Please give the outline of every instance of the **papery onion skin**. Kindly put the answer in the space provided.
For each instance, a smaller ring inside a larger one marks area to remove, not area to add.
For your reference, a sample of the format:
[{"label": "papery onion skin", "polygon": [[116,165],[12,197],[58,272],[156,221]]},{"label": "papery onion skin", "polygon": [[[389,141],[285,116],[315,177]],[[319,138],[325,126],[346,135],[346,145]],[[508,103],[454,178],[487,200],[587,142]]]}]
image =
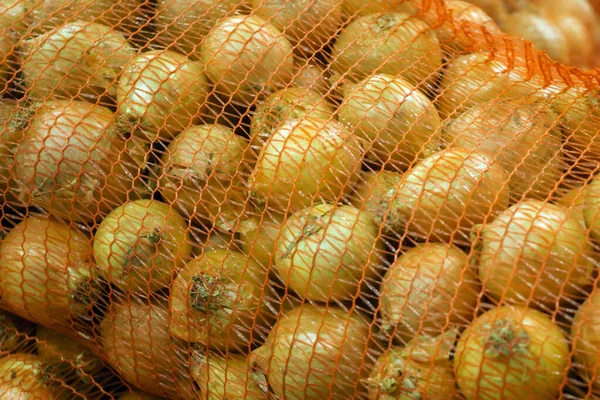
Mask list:
[{"label": "papery onion skin", "polygon": [[375,346],[372,330],[369,325],[361,316],[334,306],[311,305],[305,304],[283,314],[276,325],[271,331],[264,345],[253,351],[251,358],[256,371],[265,374],[272,392],[279,398],[293,400],[326,398],[334,400],[343,400],[365,396],[367,391],[362,382],[367,377],[373,362],[371,357]]},{"label": "papery onion skin", "polygon": [[439,135],[442,122],[432,102],[418,89],[402,78],[383,74],[375,74],[345,89],[345,98],[337,112],[339,122],[345,125],[366,141],[367,152],[366,159],[391,170],[405,170],[419,159],[426,157],[439,150]]},{"label": "papery onion skin", "polygon": [[190,257],[192,250],[188,235],[188,222],[167,204],[154,200],[136,200],[124,204],[114,209],[99,225],[94,238],[93,251],[95,262],[100,274],[123,291],[140,295],[145,295],[169,285],[175,272],[184,265]]},{"label": "papery onion skin", "polygon": [[101,338],[103,350],[108,362],[121,376],[128,383],[136,386],[149,393],[169,399],[188,399],[197,398],[197,391],[193,388],[192,379],[188,364],[189,360],[187,345],[179,341],[169,334],[169,328],[168,305],[164,302],[142,302],[131,298],[112,302],[106,315],[100,325]]},{"label": "papery onion skin", "polygon": [[33,399],[56,400],[63,399],[65,394],[58,384],[52,381],[50,376],[46,373],[44,364],[41,358],[37,355],[22,353],[19,353],[0,358],[0,395],[3,400],[16,400]]},{"label": "papery onion skin", "polygon": [[467,254],[455,246],[442,243],[428,243],[419,245],[406,251],[397,258],[385,274],[380,289],[380,310],[382,318],[382,329],[406,342],[420,335],[437,336],[450,327],[466,326],[475,316],[481,289],[475,269],[470,267]]},{"label": "papery onion skin", "polygon": [[31,322],[16,315],[4,310],[0,310],[0,355],[4,356],[6,352],[27,351],[26,346],[28,341],[28,337],[33,337],[35,332],[35,325]]},{"label": "papery onion skin", "polygon": [[510,191],[507,183],[508,177],[503,168],[486,155],[457,148],[438,152],[423,160],[405,174],[394,194],[390,208],[390,213],[384,221],[388,232],[406,232],[407,235],[430,241],[455,242],[460,245],[470,242],[468,231],[474,225],[490,219],[508,207]]},{"label": "papery onion skin", "polygon": [[280,213],[270,212],[265,213],[261,216],[253,216],[241,221],[237,231],[243,252],[249,256],[253,260],[257,262],[266,268],[272,265],[277,240],[280,234],[283,223],[286,217]]},{"label": "papery onion skin", "polygon": [[287,287],[293,290],[301,297],[308,300],[324,302],[337,300],[344,301],[356,298],[362,286],[369,282],[372,286],[378,277],[377,264],[381,262],[380,258],[383,245],[379,240],[379,226],[371,219],[370,214],[351,206],[330,204],[321,204],[314,207],[301,210],[289,217],[282,226],[276,247],[274,264],[278,274]]},{"label": "papery onion skin", "polygon": [[293,49],[289,42],[278,29],[261,18],[253,15],[228,17],[218,22],[204,40],[201,47],[201,56],[206,66],[206,72],[209,78],[215,85],[218,93],[228,96],[246,105],[253,103],[260,96],[282,88],[289,83],[292,78],[294,70]]},{"label": "papery onion skin", "polygon": [[196,125],[184,130],[170,143],[161,160],[162,171],[160,175],[159,190],[166,202],[174,205],[184,216],[204,221],[225,229],[230,228],[242,214],[247,193],[244,180],[249,174],[250,167],[244,159],[249,143],[224,125],[214,124],[212,125]]},{"label": "papery onion skin", "polygon": [[209,352],[208,355],[202,355],[196,358],[192,364],[192,375],[199,386],[201,391],[203,400],[221,400],[226,398],[252,400],[265,400],[269,398],[268,393],[264,391],[254,377],[255,373],[251,370],[251,364],[245,354],[228,354],[223,357],[215,353]]},{"label": "papery onion skin", "polygon": [[99,216],[104,215],[117,205],[125,201],[127,194],[133,187],[143,160],[138,159],[123,135],[123,131],[115,120],[115,115],[108,108],[81,101],[60,100],[46,102],[35,110],[16,151],[16,161],[13,169],[18,198],[25,204],[43,207],[52,214],[70,221],[81,222],[90,222]]},{"label": "papery onion skin", "polygon": [[586,382],[591,383],[592,387],[592,393],[596,395],[600,394],[600,374],[599,376],[600,364],[598,361],[598,348],[600,345],[600,337],[597,332],[600,328],[600,316],[599,312],[600,308],[600,293],[596,290],[590,296],[580,307],[576,313],[571,328],[571,337],[575,361],[579,372]]},{"label": "papery onion skin", "polygon": [[502,165],[510,177],[508,183],[512,197],[516,202],[525,197],[544,200],[553,192],[563,176],[564,169],[562,147],[562,133],[559,128],[557,115],[539,103],[528,104],[520,100],[507,100],[499,99],[478,104],[453,119],[446,122],[444,126],[444,140],[450,148],[462,148],[490,154]]},{"label": "papery onion skin", "polygon": [[561,300],[575,299],[586,296],[585,289],[591,283],[595,265],[593,248],[587,240],[587,233],[578,220],[570,216],[566,208],[536,200],[527,200],[513,206],[502,213],[491,222],[478,229],[480,233],[475,248],[479,253],[478,262],[478,274],[487,293],[497,300],[540,307],[556,308]]},{"label": "papery onion skin", "polygon": [[358,209],[366,211],[370,213],[372,218],[377,225],[382,225],[385,219],[390,226],[394,226],[402,221],[394,221],[394,211],[391,207],[393,202],[396,191],[402,180],[402,175],[397,172],[383,170],[383,171],[362,171],[354,191],[351,196],[351,204]]},{"label": "papery onion skin", "polygon": [[209,89],[204,66],[200,61],[190,61],[184,56],[172,51],[165,50],[143,52],[131,60],[124,68],[118,83],[117,99],[119,115],[127,119],[139,122],[143,130],[152,138],[158,137],[170,139],[175,135],[198,121],[198,116],[206,100]]},{"label": "papery onion skin", "polygon": [[23,57],[23,78],[29,99],[44,101],[51,97],[66,98],[76,97],[90,101],[106,95],[115,100],[117,93],[117,79],[123,68],[134,56],[135,50],[122,34],[105,25],[94,23],[87,23],[79,21],[66,24],[41,35],[29,38],[21,42]]},{"label": "papery onion skin", "polygon": [[71,319],[88,315],[94,301],[99,295],[96,272],[92,265],[90,240],[84,234],[65,224],[41,216],[29,216],[14,227],[0,244],[0,289],[2,293],[2,308],[36,323],[54,327],[61,327],[68,323]]},{"label": "papery onion skin", "polygon": [[381,73],[396,76],[400,76],[415,86],[434,83],[442,66],[442,53],[439,42],[435,33],[428,24],[419,18],[404,13],[394,12],[386,12],[367,15],[359,18],[346,27],[339,35],[333,47],[331,69],[339,73],[348,73],[348,78],[358,81],[367,77],[374,73]]},{"label": "papery onion skin", "polygon": [[360,139],[336,121],[306,116],[301,119],[285,121],[271,136],[261,151],[250,179],[251,192],[258,201],[276,210],[292,212],[310,206],[314,199],[332,202],[351,190],[353,183],[357,180],[363,155]]},{"label": "papery onion skin", "polygon": [[252,343],[261,341],[261,330],[270,325],[269,311],[262,299],[268,285],[268,274],[266,269],[243,254],[233,251],[220,249],[205,252],[199,257],[190,261],[175,279],[171,288],[170,307],[170,330],[172,334],[187,341],[203,343],[213,349],[221,350],[242,351],[249,348]]},{"label": "papery onion skin", "polygon": [[505,306],[488,311],[477,318],[463,333],[459,339],[455,353],[454,364],[456,377],[460,390],[467,400],[498,400],[512,398],[528,398],[534,400],[547,400],[558,396],[568,368],[569,356],[568,341],[559,327],[555,325],[549,317],[538,311],[516,306]]},{"label": "papery onion skin", "polygon": [[279,0],[253,0],[254,13],[270,23],[283,32],[297,52],[311,54],[322,49],[331,39],[335,37],[342,23],[342,3],[337,0],[317,0],[309,2],[301,0],[290,0],[283,2]]},{"label": "papery onion skin", "polygon": [[457,330],[448,330],[442,335],[435,337],[421,336],[411,341],[404,346],[392,347],[379,357],[373,368],[369,377],[369,400],[407,400],[420,399],[443,400],[455,398],[457,392],[452,362],[450,360],[450,354],[456,340]]}]

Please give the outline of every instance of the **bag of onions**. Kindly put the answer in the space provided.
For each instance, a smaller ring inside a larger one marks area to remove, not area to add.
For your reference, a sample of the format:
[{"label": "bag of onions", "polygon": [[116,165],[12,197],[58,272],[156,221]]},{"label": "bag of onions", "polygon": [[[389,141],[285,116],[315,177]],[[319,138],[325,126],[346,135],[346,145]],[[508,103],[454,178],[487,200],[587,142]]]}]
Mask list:
[{"label": "bag of onions", "polygon": [[579,400],[600,398],[600,280],[600,0],[0,0],[0,400],[32,399],[315,400]]}]

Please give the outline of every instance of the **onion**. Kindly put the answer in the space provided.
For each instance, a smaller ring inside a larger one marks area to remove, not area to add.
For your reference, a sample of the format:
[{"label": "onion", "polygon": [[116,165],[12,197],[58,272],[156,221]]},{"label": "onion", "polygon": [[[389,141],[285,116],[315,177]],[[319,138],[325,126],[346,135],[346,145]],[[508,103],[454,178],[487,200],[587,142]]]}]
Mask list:
[{"label": "onion", "polygon": [[317,64],[307,60],[303,60],[296,63],[296,70],[294,78],[292,82],[293,86],[317,92],[323,95],[329,94],[330,86],[328,79],[329,71],[326,71]]},{"label": "onion", "polygon": [[442,123],[432,102],[419,90],[402,78],[383,74],[375,74],[358,83],[347,88],[344,100],[338,111],[338,119],[368,143],[366,158],[370,161],[391,169],[405,170],[417,160],[432,154],[439,149],[439,134]]},{"label": "onion", "polygon": [[174,281],[171,289],[170,308],[170,329],[172,334],[187,341],[203,343],[213,349],[239,351],[249,348],[252,343],[261,341],[262,330],[271,323],[268,319],[269,310],[263,302],[263,294],[268,284],[268,274],[265,268],[242,254],[228,250],[205,251],[201,256],[190,261]]},{"label": "onion", "polygon": [[4,92],[7,88],[7,84],[17,69],[17,66],[13,64],[12,60],[18,39],[17,33],[14,31],[13,27],[17,21],[3,16],[1,14],[8,12],[7,7],[0,4],[0,30],[2,34],[0,37],[0,92]]},{"label": "onion", "polygon": [[205,400],[237,399],[254,400],[264,400],[268,399],[268,395],[261,386],[264,383],[255,381],[255,375],[260,382],[260,374],[251,371],[251,364],[246,355],[228,354],[224,357],[218,355],[213,353],[208,353],[208,356],[200,355],[195,359],[192,365],[192,374],[198,385]]},{"label": "onion", "polygon": [[174,273],[189,259],[192,250],[187,231],[188,227],[186,220],[168,205],[155,200],[136,200],[124,204],[114,209],[100,224],[94,237],[93,250],[96,265],[100,274],[125,292],[144,295],[167,286],[171,281]]},{"label": "onion", "polygon": [[468,231],[474,225],[492,218],[507,207],[509,202],[509,189],[506,183],[508,178],[503,168],[485,155],[458,148],[439,152],[423,160],[404,175],[402,181],[396,188],[388,209],[381,209],[379,215],[385,215],[384,222],[387,231],[407,234],[422,239],[430,241],[454,242],[460,245],[469,243]]},{"label": "onion", "polygon": [[344,400],[352,398],[364,398],[366,391],[362,381],[368,376],[372,363],[371,354],[375,347],[372,330],[367,322],[360,316],[337,307],[305,304],[283,314],[271,331],[264,345],[253,351],[251,358],[255,370],[264,374],[274,395],[281,399],[295,400],[306,399],[319,399]]},{"label": "onion", "polygon": [[57,400],[62,399],[65,394],[57,383],[51,381],[51,376],[46,372],[46,368],[41,358],[37,355],[21,353],[17,353],[6,357],[0,358],[0,395],[3,400],[11,400],[32,399]]},{"label": "onion", "polygon": [[437,336],[450,327],[460,327],[468,325],[475,315],[481,289],[474,269],[470,268],[467,255],[455,246],[442,243],[426,243],[407,250],[396,259],[385,274],[380,290],[380,310],[382,318],[382,329],[398,337],[405,342],[420,335]]},{"label": "onion", "polygon": [[591,66],[594,49],[594,44],[591,30],[587,27],[583,21],[572,15],[561,15],[557,14],[552,20],[561,31],[567,43],[569,51],[568,58],[570,64],[579,67],[588,68]]},{"label": "onion", "polygon": [[259,154],[256,166],[250,178],[250,186],[253,197],[261,204],[279,210],[293,211],[307,207],[316,199],[333,202],[350,190],[352,185],[357,179],[362,157],[362,149],[360,140],[342,125],[335,121],[308,116],[301,119],[286,120],[271,136]]},{"label": "onion", "polygon": [[122,34],[104,25],[79,21],[63,25],[44,34],[29,38],[21,42],[23,62],[22,73],[29,98],[42,101],[50,97],[76,97],[94,101],[97,97],[108,96],[114,99],[117,94],[117,79],[123,67],[134,56],[135,50]]},{"label": "onion", "polygon": [[29,112],[16,101],[8,99],[3,99],[0,103],[0,198],[4,198],[5,204],[14,203],[19,203],[17,196],[18,188],[14,178],[14,169],[15,153],[23,136],[23,126],[27,121]]},{"label": "onion", "polygon": [[480,232],[474,248],[479,252],[478,274],[488,294],[497,300],[511,303],[526,304],[538,307],[556,308],[561,300],[577,298],[585,295],[586,286],[591,284],[595,265],[593,248],[587,240],[586,231],[577,219],[571,217],[565,208],[536,200],[526,200],[506,210],[490,223],[480,228],[474,228]]},{"label": "onion", "polygon": [[119,114],[128,120],[139,121],[142,128],[150,134],[153,139],[157,135],[162,138],[171,138],[195,122],[207,97],[208,89],[208,81],[204,73],[204,65],[197,61],[188,61],[186,57],[171,51],[149,51],[138,55],[125,66],[118,84],[117,98]]},{"label": "onion", "polygon": [[435,338],[422,336],[410,342],[404,347],[392,347],[379,357],[368,379],[370,400],[421,399],[452,399],[456,398],[457,393],[452,362],[450,358],[457,335],[457,330],[450,330]]},{"label": "onion", "polygon": [[358,81],[367,77],[374,73],[388,74],[394,76],[400,76],[414,85],[432,84],[436,80],[442,65],[442,55],[439,42],[435,33],[427,23],[419,18],[398,12],[388,12],[367,15],[359,18],[346,27],[338,37],[333,47],[331,67],[334,72],[347,73],[351,79]]},{"label": "onion", "polygon": [[584,203],[584,217],[585,223],[592,237],[597,240],[600,240],[600,176],[596,176],[589,184],[585,194]]},{"label": "onion", "polygon": [[393,226],[402,222],[389,220],[394,218],[394,212],[391,208],[396,190],[402,180],[402,175],[396,172],[388,171],[363,171],[360,176],[359,180],[351,199],[351,204],[358,209],[369,212],[374,222],[380,227],[386,219],[389,226]]},{"label": "onion", "polygon": [[2,293],[2,307],[10,312],[37,323],[53,327],[61,327],[68,323],[71,319],[88,315],[91,310],[94,301],[99,295],[96,273],[92,267],[90,240],[82,233],[66,225],[53,220],[37,216],[29,216],[13,228],[0,244],[0,289]]},{"label": "onion", "polygon": [[575,315],[571,328],[571,336],[575,362],[580,373],[587,383],[591,383],[592,387],[592,393],[597,396],[600,392],[600,373],[599,375],[600,364],[598,360],[599,355],[597,350],[600,343],[600,339],[598,335],[598,331],[600,327],[600,315],[599,311],[600,297],[599,293],[596,289],[591,295],[580,307]]},{"label": "onion", "polygon": [[595,13],[592,4],[595,0],[572,0],[567,2],[560,0],[529,0],[532,4],[531,10],[536,10],[552,19],[560,18],[562,16],[571,16],[584,23],[587,28],[590,30],[595,23]]},{"label": "onion", "polygon": [[234,134],[232,130],[221,124],[193,126],[185,130],[170,143],[162,158],[162,172],[160,176],[159,189],[166,202],[176,205],[183,215],[208,221],[225,229],[230,229],[235,220],[242,214],[246,197],[246,193],[242,175],[248,176],[245,172],[248,168],[243,159],[248,145],[246,140]]},{"label": "onion", "polygon": [[206,73],[221,94],[232,97],[246,105],[251,103],[260,96],[282,88],[292,79],[294,67],[293,49],[290,43],[277,28],[257,16],[233,16],[224,19],[217,23],[204,40],[201,47],[201,55],[206,67]]},{"label": "onion", "polygon": [[35,325],[29,321],[22,318],[16,315],[0,309],[0,355],[4,356],[7,353],[11,353],[17,351],[24,351],[28,350],[26,347],[30,337],[32,337],[35,330]]},{"label": "onion", "polygon": [[460,148],[489,153],[501,164],[509,175],[509,184],[512,197],[517,201],[524,197],[529,197],[544,200],[553,192],[563,176],[562,133],[558,126],[558,116],[549,109],[544,108],[544,104],[537,103],[529,104],[519,100],[497,100],[477,104],[444,125],[444,138],[451,148]]},{"label": "onion", "polygon": [[468,0],[468,2],[480,8],[487,14],[492,17],[494,21],[501,23],[507,15],[508,11],[505,4],[505,0]]},{"label": "onion", "polygon": [[335,111],[334,107],[325,99],[321,93],[303,88],[291,87],[275,92],[260,102],[253,113],[250,131],[251,135],[251,143],[257,154],[276,130],[288,119],[300,119],[306,116],[320,118],[324,120],[333,119],[333,115]]},{"label": "onion", "polygon": [[241,221],[237,230],[243,252],[248,255],[250,259],[257,262],[265,268],[269,268],[273,264],[276,242],[281,232],[281,227],[285,219],[283,215],[273,212],[269,212],[259,216],[252,216]]},{"label": "onion", "polygon": [[189,55],[193,59],[200,59],[200,42],[210,31],[217,22],[224,17],[234,15],[244,11],[249,7],[250,0],[157,0],[154,23],[157,34],[157,41],[171,50],[175,50],[183,54]]},{"label": "onion", "polygon": [[119,400],[162,400],[158,397],[138,390],[134,390],[132,391],[120,394],[116,399]]},{"label": "onion", "polygon": [[225,249],[239,250],[240,244],[236,236],[235,232],[227,231],[229,232],[225,232],[209,227],[208,232],[204,231],[191,233],[190,235],[194,240],[192,253],[194,257],[200,256],[206,251]]},{"label": "onion", "polygon": [[342,7],[345,17],[352,19],[376,13],[380,13],[392,10],[406,13],[412,15],[416,15],[421,10],[422,0],[395,0],[391,2],[388,0],[371,0],[367,1],[363,0],[342,0]]},{"label": "onion", "polygon": [[526,398],[534,400],[544,400],[557,398],[569,366],[569,349],[568,342],[560,328],[553,323],[546,315],[534,310],[515,306],[507,306],[493,309],[478,317],[461,336],[457,345],[454,361],[456,377],[460,390],[467,400],[482,399],[509,399]]},{"label": "onion", "polygon": [[308,3],[302,0],[253,0],[254,13],[282,31],[297,51],[307,54],[311,54],[322,49],[330,40],[336,36],[342,23],[342,3],[337,0],[316,0]]},{"label": "onion", "polygon": [[379,228],[371,218],[369,213],[361,211],[351,206],[328,204],[323,204],[299,211],[286,220],[282,227],[277,243],[274,262],[278,274],[287,287],[293,290],[302,298],[313,301],[320,301],[351,300],[357,297],[362,286],[373,285],[378,276],[377,265],[381,262],[379,258],[383,249],[382,243],[378,241]]},{"label": "onion", "polygon": [[572,189],[567,192],[554,203],[565,208],[566,208],[568,213],[571,218],[576,219],[585,227],[584,210],[584,202],[586,195],[587,189],[588,189],[587,185],[583,185]]},{"label": "onion", "polygon": [[126,382],[152,394],[170,399],[184,399],[197,398],[188,366],[188,352],[187,345],[172,337],[169,333],[168,305],[164,302],[152,302],[144,303],[130,298],[123,301],[111,302],[108,312],[102,321],[100,327],[103,350],[109,364],[115,369]]},{"label": "onion", "polygon": [[52,214],[71,221],[88,222],[108,212],[127,198],[127,194],[132,188],[143,162],[131,150],[131,145],[123,137],[123,128],[115,122],[114,114],[108,108],[84,102],[68,100],[48,101],[35,110],[16,152],[16,160],[13,171],[18,190],[18,197],[23,203],[46,208]]}]

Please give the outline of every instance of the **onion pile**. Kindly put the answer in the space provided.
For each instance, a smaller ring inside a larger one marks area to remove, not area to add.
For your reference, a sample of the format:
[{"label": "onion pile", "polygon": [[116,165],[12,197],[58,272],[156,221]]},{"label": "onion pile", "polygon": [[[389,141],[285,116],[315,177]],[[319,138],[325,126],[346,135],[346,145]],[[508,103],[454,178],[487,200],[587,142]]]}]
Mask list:
[{"label": "onion pile", "polygon": [[3,399],[11,400],[22,399],[33,399],[56,400],[63,399],[66,394],[57,381],[52,381],[52,376],[45,371],[45,365],[40,357],[32,354],[19,353],[0,358],[0,394]]},{"label": "onion pile", "polygon": [[571,336],[573,343],[575,361],[581,374],[587,382],[591,383],[593,393],[597,395],[600,391],[600,377],[599,373],[600,365],[597,349],[600,344],[600,338],[597,333],[600,328],[600,315],[598,311],[600,302],[599,292],[596,290],[591,295],[581,306],[578,310],[573,321],[571,329]]},{"label": "onion pile", "polygon": [[583,211],[585,224],[594,240],[600,240],[600,177],[595,177],[589,184],[585,194]]}]

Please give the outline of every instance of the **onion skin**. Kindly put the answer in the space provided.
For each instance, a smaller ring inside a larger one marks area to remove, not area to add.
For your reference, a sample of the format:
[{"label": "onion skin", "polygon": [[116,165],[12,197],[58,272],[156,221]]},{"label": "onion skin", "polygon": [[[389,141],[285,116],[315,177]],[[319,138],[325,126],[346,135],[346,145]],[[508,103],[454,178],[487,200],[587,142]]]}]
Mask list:
[{"label": "onion skin", "polygon": [[467,255],[455,246],[442,243],[427,243],[408,250],[397,258],[385,274],[380,290],[380,310],[382,318],[382,330],[392,333],[406,343],[420,335],[437,336],[450,327],[465,326],[472,320],[476,313],[481,287],[474,269],[470,267]]},{"label": "onion skin", "polygon": [[29,337],[33,337],[35,330],[35,325],[29,321],[9,312],[4,310],[0,310],[0,355],[4,356],[7,353],[18,351],[26,351],[26,347]]},{"label": "onion skin", "polygon": [[421,336],[413,340],[403,347],[392,347],[379,357],[369,377],[369,400],[408,400],[419,399],[444,400],[456,398],[457,393],[452,362],[450,360],[450,355],[457,337],[457,330],[449,330],[442,335],[435,337]]},{"label": "onion skin", "polygon": [[127,383],[137,386],[145,392],[170,399],[188,399],[197,398],[198,393],[194,390],[188,364],[188,352],[187,345],[172,337],[169,332],[168,304],[161,302],[143,303],[130,298],[120,302],[112,302],[107,314],[101,323],[100,328],[103,350],[108,362],[120,375]]},{"label": "onion skin", "polygon": [[[351,204],[358,209],[369,212],[377,225],[382,225],[386,218],[394,218],[393,212],[390,208],[394,200],[395,193],[402,180],[402,175],[396,172],[383,170],[383,171],[366,171],[361,172],[359,179],[351,198]],[[388,221],[390,226],[400,222]]]},{"label": "onion skin", "polygon": [[79,21],[63,25],[44,34],[21,41],[23,56],[23,79],[30,99],[45,101],[49,98],[70,98],[75,97],[91,101],[104,96],[114,99],[117,94],[117,79],[123,68],[134,56],[135,50],[122,34],[104,25]]},{"label": "onion skin", "polygon": [[244,187],[243,176],[248,177],[248,166],[243,162],[248,146],[247,141],[222,124],[192,126],[181,133],[170,143],[162,158],[162,172],[160,176],[159,189],[166,202],[174,205],[184,216],[208,222],[218,227],[229,230],[242,213],[247,196],[247,192]]},{"label": "onion skin", "polygon": [[343,73],[348,73],[348,78],[358,81],[367,77],[374,73],[388,74],[394,76],[399,75],[414,85],[432,84],[436,79],[442,66],[442,53],[439,42],[435,33],[425,21],[401,12],[387,12],[368,15],[357,19],[349,25],[341,32],[333,46],[331,68],[334,72]]},{"label": "onion skin", "polygon": [[586,193],[588,188],[586,184],[581,186],[577,187],[570,190],[561,197],[555,201],[555,204],[566,208],[568,213],[570,217],[578,220],[585,228],[584,209],[584,204]]},{"label": "onion skin", "polygon": [[18,353],[16,354],[7,356],[0,359],[0,395],[3,400],[24,400],[33,399],[56,400],[63,399],[66,393],[61,393],[63,390],[55,383],[51,381],[51,376],[46,372],[44,363],[39,356],[31,354]]},{"label": "onion skin", "polygon": [[600,328],[600,316],[599,312],[600,296],[596,289],[591,295],[580,307],[575,315],[571,328],[571,335],[575,361],[580,374],[588,382],[592,384],[592,393],[597,396],[600,392],[600,377],[599,373],[600,365],[598,362],[598,354],[597,350],[600,343],[598,332]]},{"label": "onion skin", "polygon": [[228,250],[205,251],[201,256],[190,261],[176,278],[171,288],[170,309],[170,329],[173,335],[190,342],[200,342],[213,349],[220,350],[242,351],[249,348],[252,343],[260,341],[262,332],[265,326],[270,326],[269,311],[262,299],[268,284],[268,274],[266,269],[240,253]]},{"label": "onion skin", "polygon": [[578,220],[570,216],[566,208],[536,200],[526,200],[506,210],[490,223],[481,227],[478,241],[474,248],[479,252],[478,273],[486,291],[496,300],[519,304],[556,308],[561,300],[578,298],[586,295],[585,290],[591,283],[595,265],[593,248],[587,240],[587,233]]},{"label": "onion skin", "polygon": [[561,15],[557,14],[552,20],[562,32],[569,48],[568,58],[570,65],[588,69],[592,66],[592,58],[594,50],[594,42],[591,29],[590,31],[583,21],[572,15]]},{"label": "onion skin", "polygon": [[14,172],[15,153],[23,136],[22,124],[26,123],[21,119],[27,119],[26,115],[22,115],[23,109],[18,102],[8,99],[2,99],[0,106],[0,198],[3,198],[6,204],[12,204],[19,203],[18,196],[18,188],[15,181]]},{"label": "onion skin", "polygon": [[271,136],[261,151],[250,179],[251,194],[261,204],[266,204],[276,210],[291,212],[310,206],[315,199],[327,202],[334,202],[344,194],[350,191],[352,186],[357,179],[363,154],[360,139],[336,121],[306,116],[302,119],[285,121]]},{"label": "onion skin", "polygon": [[488,311],[477,318],[462,334],[457,345],[454,361],[455,373],[460,390],[467,400],[496,400],[512,398],[528,398],[534,400],[545,400],[558,397],[568,367],[569,357],[568,341],[559,327],[554,324],[545,314],[534,310],[516,306],[505,306]]},{"label": "onion skin", "polygon": [[93,252],[96,265],[101,275],[127,293],[145,295],[169,285],[175,272],[184,265],[190,257],[192,251],[188,233],[188,225],[185,219],[167,204],[154,200],[136,200],[124,204],[114,209],[100,224],[94,237]]},{"label": "onion skin", "polygon": [[256,374],[251,369],[251,364],[246,355],[228,354],[224,357],[218,355],[210,352],[208,356],[202,355],[196,358],[192,365],[192,375],[199,386],[202,394],[202,400],[221,400],[226,398],[252,400],[266,400],[269,398],[268,393],[264,391],[254,377]]},{"label": "onion skin", "polygon": [[600,240],[600,177],[595,177],[590,183],[587,188],[584,200],[584,217],[585,223],[592,237],[596,240]]},{"label": "onion skin", "polygon": [[0,37],[0,92],[5,92],[7,89],[7,84],[14,73],[16,73],[18,66],[13,58],[16,45],[20,35],[16,27],[20,24],[18,19],[23,18],[24,11],[18,0],[14,0],[14,4],[0,4],[0,32],[2,33]]},{"label": "onion skin", "polygon": [[326,71],[317,64],[310,61],[301,60],[301,62],[295,63],[296,67],[295,75],[292,84],[295,87],[317,92],[323,95],[329,94],[330,86],[328,79],[329,71]]},{"label": "onion skin", "polygon": [[197,117],[205,103],[209,89],[208,80],[204,72],[204,65],[198,61],[189,61],[184,55],[168,51],[152,51],[141,53],[131,60],[124,68],[118,84],[117,97],[119,114],[128,120],[139,121],[142,129],[153,138],[157,137],[169,139],[194,123],[199,122]]},{"label": "onion skin", "polygon": [[375,345],[370,325],[358,315],[333,306],[310,305],[306,304],[283,314],[276,325],[271,331],[265,344],[252,352],[251,357],[255,371],[264,373],[274,395],[281,399],[285,398],[291,400],[327,398],[333,400],[366,397],[366,389],[361,382],[367,377],[372,363],[370,355]]},{"label": "onion skin", "polygon": [[512,197],[516,202],[525,197],[544,200],[553,192],[563,176],[564,169],[562,147],[562,133],[558,126],[558,115],[538,103],[524,104],[522,100],[494,100],[476,105],[446,123],[444,127],[444,141],[452,148],[459,148],[488,153],[500,163],[510,177],[508,182]]},{"label": "onion skin", "polygon": [[115,121],[114,114],[107,108],[82,101],[60,100],[48,102],[37,108],[24,133],[16,154],[14,173],[18,191],[18,198],[25,204],[42,207],[54,215],[75,222],[90,222],[99,216],[105,215],[117,204],[123,203],[132,189],[143,160],[138,159],[123,135],[122,129]]},{"label": "onion skin", "polygon": [[504,0],[468,0],[468,3],[472,4],[478,7],[491,17],[495,21],[501,23],[506,17],[508,13]]},{"label": "onion skin", "polygon": [[33,322],[53,327],[62,327],[73,318],[86,316],[92,308],[94,301],[99,295],[96,273],[92,266],[90,240],[83,234],[67,225],[43,217],[29,216],[13,228],[0,244],[0,289],[2,293],[2,308]]},{"label": "onion skin", "polygon": [[342,3],[337,0],[317,0],[309,2],[302,0],[253,0],[254,14],[269,22],[284,33],[297,52],[311,54],[322,49],[326,43],[335,37],[342,23]]},{"label": "onion skin", "polygon": [[239,225],[237,231],[243,252],[248,255],[250,259],[257,262],[265,268],[270,268],[273,262],[276,243],[281,231],[285,218],[284,216],[278,213],[269,212],[259,216],[255,216],[242,220]]},{"label": "onion skin", "polygon": [[282,88],[291,81],[294,70],[293,47],[277,28],[257,16],[232,16],[219,21],[203,41],[201,48],[201,57],[206,67],[206,72],[220,94],[231,97],[235,100],[247,105],[252,104],[260,95],[269,93]]},{"label": "onion skin", "polygon": [[419,90],[404,79],[383,74],[375,74],[358,83],[347,88],[344,100],[337,112],[339,122],[345,125],[366,141],[367,145],[366,159],[391,170],[405,170],[416,161],[432,154],[439,149],[439,135],[442,123],[433,103]]},{"label": "onion skin", "polygon": [[322,204],[301,210],[289,217],[283,225],[277,242],[274,262],[278,274],[287,287],[292,289],[303,299],[322,302],[351,300],[357,297],[362,286],[369,282],[372,286],[379,276],[376,266],[379,262],[383,245],[378,239],[380,227],[371,219],[370,214],[350,206],[329,204]]},{"label": "onion skin", "polygon": [[386,208],[384,203],[378,213],[388,232],[404,233],[428,241],[454,242],[460,245],[469,243],[468,231],[475,225],[493,217],[509,206],[509,188],[506,184],[508,178],[503,168],[485,155],[457,148],[439,152],[423,160],[404,175],[394,194],[390,207]]}]

